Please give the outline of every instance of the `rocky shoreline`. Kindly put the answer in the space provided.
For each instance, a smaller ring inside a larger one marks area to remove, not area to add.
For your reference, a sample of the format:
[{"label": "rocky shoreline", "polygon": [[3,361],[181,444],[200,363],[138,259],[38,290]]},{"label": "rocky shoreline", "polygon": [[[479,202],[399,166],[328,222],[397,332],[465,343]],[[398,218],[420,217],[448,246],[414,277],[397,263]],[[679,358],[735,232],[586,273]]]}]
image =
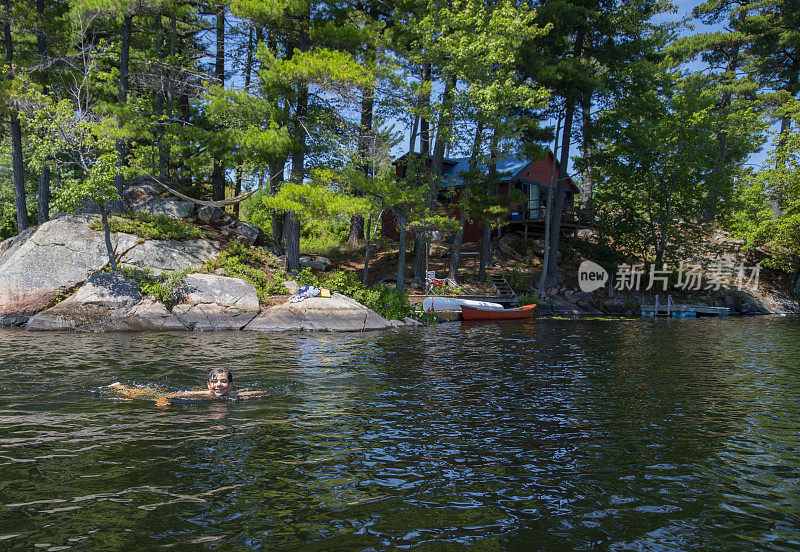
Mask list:
[{"label": "rocky shoreline", "polygon": [[[173,330],[202,331],[235,330],[270,332],[295,330],[364,331],[419,324],[413,320],[388,320],[352,299],[335,293],[329,298],[316,297],[296,303],[285,303],[262,308],[254,287],[244,280],[215,274],[189,273],[175,291],[173,304],[168,306],[150,296],[143,296],[136,282],[120,273],[102,272],[108,261],[103,234],[90,226],[96,215],[63,215],[0,244],[0,326],[22,326],[29,330],[119,331],[150,331]],[[140,269],[147,269],[154,273],[197,269],[220,252],[220,244],[204,239],[182,241],[146,240],[125,233],[112,233],[112,243],[120,265]]]},{"label": "rocky shoreline", "polygon": [[[108,256],[103,232],[94,229],[98,214],[60,214],[50,221],[0,243],[0,327],[24,327],[29,330],[120,331],[159,331],[163,330],[206,331],[231,330],[271,332],[303,330],[326,331],[363,331],[421,324],[414,319],[388,320],[351,298],[335,293],[329,298],[315,297],[297,303],[285,302],[286,296],[274,297],[271,305],[263,307],[252,283],[218,273],[205,275],[197,270],[221,253],[223,245],[211,238],[177,240],[147,239],[121,232],[111,233],[112,248],[121,267],[154,275],[170,272],[187,273],[166,304],[142,292],[137,282],[120,272],[107,272]],[[157,197],[156,187],[145,178],[138,178],[125,189],[124,198],[127,209],[174,218],[191,218],[220,227],[217,236],[232,237],[254,246],[263,238],[259,229],[242,221],[225,220],[221,209],[205,206],[197,208],[189,202]],[[639,316],[641,304],[652,303],[652,296],[601,290],[591,294],[562,286],[541,303],[537,311],[540,315],[571,316]],[[696,299],[710,305],[729,307],[731,314],[800,313],[800,304],[792,298],[746,291],[720,290],[701,294]],[[316,270],[328,269],[324,259],[300,259]]]}]

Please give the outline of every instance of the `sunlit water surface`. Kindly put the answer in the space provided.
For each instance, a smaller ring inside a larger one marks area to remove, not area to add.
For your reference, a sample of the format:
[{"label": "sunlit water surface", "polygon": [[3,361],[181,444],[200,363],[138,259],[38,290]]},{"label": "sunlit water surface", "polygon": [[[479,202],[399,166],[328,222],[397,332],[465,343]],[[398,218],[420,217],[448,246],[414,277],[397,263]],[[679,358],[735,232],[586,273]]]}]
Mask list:
[{"label": "sunlit water surface", "polygon": [[[800,320],[762,317],[700,320],[540,320],[524,323],[463,325],[459,323],[365,334],[77,334],[0,331],[0,550],[462,550],[800,550]],[[238,387],[269,390],[266,399],[177,402],[163,409],[147,399],[123,401],[101,388],[113,382],[155,385],[167,392],[197,387],[214,366],[231,366]]]}]

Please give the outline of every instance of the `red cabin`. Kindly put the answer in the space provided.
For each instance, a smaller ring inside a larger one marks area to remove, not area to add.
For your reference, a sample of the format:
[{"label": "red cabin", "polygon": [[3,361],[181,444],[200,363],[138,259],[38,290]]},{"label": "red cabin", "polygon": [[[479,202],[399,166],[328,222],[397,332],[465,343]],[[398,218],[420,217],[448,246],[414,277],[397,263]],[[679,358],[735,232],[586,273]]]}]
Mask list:
[{"label": "red cabin", "polygon": [[[503,158],[496,163],[499,180],[498,194],[508,196],[510,190],[519,190],[528,201],[522,204],[510,204],[508,215],[509,225],[522,225],[541,226],[544,220],[548,189],[550,185],[553,156],[548,150],[546,158],[537,161],[525,160],[509,157]],[[452,189],[452,194],[440,193],[440,202],[444,204],[457,202],[461,190],[465,185],[463,176],[468,170],[470,157],[461,158],[445,158],[443,164],[441,190]],[[579,190],[568,176],[566,183],[566,193],[564,209],[564,221],[573,221],[576,216],[574,204],[575,195]],[[383,234],[388,237],[397,239],[398,233],[393,212],[385,212],[382,221]],[[465,226],[464,241],[475,242],[480,240],[482,225],[468,220]],[[395,161],[397,178],[405,177],[405,154]],[[449,211],[455,218],[459,215],[457,208]],[[488,167],[480,164],[479,169],[488,174]],[[559,165],[556,161],[556,171]]]}]

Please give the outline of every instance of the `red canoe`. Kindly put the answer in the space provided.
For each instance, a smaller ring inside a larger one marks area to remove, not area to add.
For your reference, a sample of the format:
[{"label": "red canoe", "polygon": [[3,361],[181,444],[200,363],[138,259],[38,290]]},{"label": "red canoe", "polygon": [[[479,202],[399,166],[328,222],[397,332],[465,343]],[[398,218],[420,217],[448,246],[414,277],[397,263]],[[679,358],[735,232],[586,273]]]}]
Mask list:
[{"label": "red canoe", "polygon": [[530,318],[534,316],[536,304],[530,304],[518,308],[498,310],[485,309],[461,305],[461,311],[463,319],[468,321],[473,320],[513,320]]}]

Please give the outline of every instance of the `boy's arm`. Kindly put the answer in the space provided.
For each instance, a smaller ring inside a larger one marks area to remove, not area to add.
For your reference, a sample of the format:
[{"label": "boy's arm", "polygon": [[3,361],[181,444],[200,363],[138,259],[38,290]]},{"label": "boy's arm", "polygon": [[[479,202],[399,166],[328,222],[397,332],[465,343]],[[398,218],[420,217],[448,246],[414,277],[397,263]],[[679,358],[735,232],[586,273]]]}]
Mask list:
[{"label": "boy's arm", "polygon": [[237,392],[236,396],[239,397],[246,398],[262,396],[267,395],[268,391],[254,390],[252,391],[245,391]]}]

